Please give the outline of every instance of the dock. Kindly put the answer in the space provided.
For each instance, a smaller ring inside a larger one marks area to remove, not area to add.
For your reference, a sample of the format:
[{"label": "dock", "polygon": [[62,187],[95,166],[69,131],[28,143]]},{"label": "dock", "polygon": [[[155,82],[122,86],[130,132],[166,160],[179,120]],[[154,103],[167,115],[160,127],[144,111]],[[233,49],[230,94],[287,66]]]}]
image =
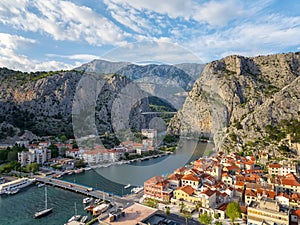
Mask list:
[{"label": "dock", "polygon": [[103,191],[97,190],[91,187],[79,184],[77,184],[66,181],[53,178],[45,177],[37,177],[36,175],[36,181],[49,185],[78,193],[90,197],[105,200],[110,202],[111,204],[125,207],[133,203],[133,200],[127,199],[126,198],[115,195],[110,194]]}]

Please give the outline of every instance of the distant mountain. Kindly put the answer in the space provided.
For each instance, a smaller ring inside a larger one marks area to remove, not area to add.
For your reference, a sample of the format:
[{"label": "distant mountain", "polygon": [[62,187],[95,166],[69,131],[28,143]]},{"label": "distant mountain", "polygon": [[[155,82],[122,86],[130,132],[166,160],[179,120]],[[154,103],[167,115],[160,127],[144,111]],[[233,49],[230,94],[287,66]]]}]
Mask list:
[{"label": "distant mountain", "polygon": [[134,82],[143,90],[154,96],[161,98],[165,101],[173,105],[174,108],[179,109],[182,105],[187,95],[187,93],[192,87],[196,79],[200,76],[204,66],[200,64],[190,64],[170,65],[158,65],[154,64],[142,65],[131,64],[126,62],[112,62],[101,60],[94,60],[91,62],[83,65],[75,69],[80,71],[91,72],[97,74],[114,73],[125,76]]},{"label": "distant mountain", "polygon": [[[187,98],[183,106],[171,121],[169,127],[170,132],[183,135],[188,134],[199,136],[212,136],[217,146],[223,150],[239,150],[251,155],[251,151],[270,149],[275,146],[284,146],[280,149],[287,149],[292,148],[293,144],[299,140],[300,131],[295,128],[300,125],[300,52],[295,53],[279,54],[249,58],[235,55],[226,57],[222,59],[207,64],[201,75],[195,83]],[[300,151],[300,144],[298,147]]]},{"label": "distant mountain", "polygon": [[100,74],[110,74],[115,73],[122,68],[130,64],[131,63],[125,62],[113,62],[102,60],[101,60],[96,59],[92,61],[74,69],[75,70],[79,71],[95,73]]}]

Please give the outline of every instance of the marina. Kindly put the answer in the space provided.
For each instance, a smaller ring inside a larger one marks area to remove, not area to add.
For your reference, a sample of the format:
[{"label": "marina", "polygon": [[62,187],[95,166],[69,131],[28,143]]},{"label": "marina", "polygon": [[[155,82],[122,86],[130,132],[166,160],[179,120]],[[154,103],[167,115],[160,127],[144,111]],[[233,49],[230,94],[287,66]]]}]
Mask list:
[{"label": "marina", "polygon": [[[88,168],[82,173],[75,173],[63,176],[59,179],[53,179],[45,177],[38,179],[43,179],[47,182],[42,182],[47,186],[48,196],[48,206],[53,209],[53,213],[48,214],[47,216],[40,219],[34,219],[33,215],[36,210],[43,208],[43,199],[45,194],[43,188],[39,188],[35,185],[24,188],[19,193],[10,196],[6,195],[0,195],[0,224],[4,224],[25,225],[23,224],[39,225],[50,224],[48,225],[65,224],[74,214],[74,202],[76,202],[78,215],[88,216],[90,220],[90,213],[83,209],[88,206],[82,203],[84,197],[90,197],[96,199],[104,199],[115,203],[121,207],[133,201],[130,197],[132,192],[134,193],[135,187],[140,187],[147,178],[157,174],[168,173],[173,169],[174,165],[179,164],[184,153],[168,155],[173,161],[167,161],[160,167],[155,169],[154,171],[150,170],[142,175],[138,174],[133,175],[129,167],[138,168],[146,167],[160,162],[166,158],[161,157],[151,160],[139,161],[135,162],[130,165],[125,164],[121,165],[113,165],[109,167],[94,169]],[[200,143],[198,148],[190,159],[193,160],[202,155],[207,145]],[[128,178],[127,182],[121,183],[115,182],[107,177],[122,178]],[[9,212],[12,210],[17,210],[19,214],[18,218]],[[124,189],[124,185],[131,183],[131,188]],[[93,191],[87,191],[88,188],[93,188]],[[19,202],[16,206],[15,202]],[[137,193],[142,195],[142,192]],[[17,219],[22,217],[22,220]],[[48,181],[51,179],[52,183]]]}]

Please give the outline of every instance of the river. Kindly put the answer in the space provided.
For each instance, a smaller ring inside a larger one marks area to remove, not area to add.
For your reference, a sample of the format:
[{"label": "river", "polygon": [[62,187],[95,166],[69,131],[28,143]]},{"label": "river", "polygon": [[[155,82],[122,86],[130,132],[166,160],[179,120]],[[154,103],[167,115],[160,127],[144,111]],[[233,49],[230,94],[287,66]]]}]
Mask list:
[{"label": "river", "polygon": [[[124,186],[129,183],[133,186],[142,185],[144,181],[153,176],[171,173],[175,169],[180,167],[202,156],[205,150],[214,148],[211,144],[201,143],[195,145],[195,142],[191,141],[183,144],[182,150],[177,151],[176,154],[150,160],[137,162],[130,165],[125,164],[121,165],[116,165],[105,168],[101,168],[93,170],[87,171],[81,174],[66,176],[62,179],[94,187],[116,195],[129,194],[131,188],[125,189]],[[42,208],[44,204],[44,188],[37,188],[37,186],[31,186],[24,189],[15,195],[9,196],[0,196],[0,225],[8,225],[12,224],[17,225],[36,225],[40,224],[47,225],[55,225],[64,224],[74,213],[74,206],[76,201],[78,214],[86,215],[83,209],[84,207],[82,203],[83,195],[52,187],[48,187],[48,206],[53,208],[53,212],[44,218],[36,219],[33,218],[34,212]]]}]

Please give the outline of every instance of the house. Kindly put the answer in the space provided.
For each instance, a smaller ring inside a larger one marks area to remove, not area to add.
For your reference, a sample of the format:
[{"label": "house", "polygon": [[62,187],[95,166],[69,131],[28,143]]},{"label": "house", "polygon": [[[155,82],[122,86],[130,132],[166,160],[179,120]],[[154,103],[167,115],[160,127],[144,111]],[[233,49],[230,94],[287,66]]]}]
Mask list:
[{"label": "house", "polygon": [[173,195],[173,190],[169,188],[169,181],[164,178],[165,177],[160,176],[157,176],[153,177],[144,182],[144,197],[156,199],[160,201],[165,201],[169,202],[171,198]]},{"label": "house", "polygon": [[258,203],[251,204],[248,208],[247,211],[247,224],[269,224],[273,225],[278,224],[285,225],[289,225],[289,212],[287,211],[282,211],[279,206],[277,202],[273,200],[263,200]]},{"label": "house", "polygon": [[181,178],[181,180],[182,186],[186,186],[188,185],[192,187],[197,190],[199,187],[201,183],[201,179],[197,176],[193,174],[187,174],[185,175]]},{"label": "house", "polygon": [[50,158],[51,160],[51,150],[45,148],[39,149],[35,148],[37,149],[29,149],[29,151],[23,151],[18,153],[18,162],[20,162],[22,166],[25,166],[35,162],[39,164],[43,164],[49,160]]},{"label": "house", "polygon": [[170,188],[174,190],[180,187],[181,185],[181,180],[183,176],[183,175],[178,174],[174,173],[170,175],[169,174],[168,179]]},{"label": "house", "polygon": [[215,191],[208,189],[204,191],[199,194],[200,199],[201,197],[202,207],[207,208],[214,208],[214,207],[216,203],[216,191]]},{"label": "house", "polygon": [[294,175],[295,174],[290,173],[285,176],[278,177],[274,179],[275,190],[278,192],[284,192],[288,194],[295,193],[300,193],[300,183],[299,178]]},{"label": "house", "polygon": [[178,187],[176,190],[174,190],[173,196],[171,200],[172,203],[177,205],[180,206],[183,202],[185,206],[185,210],[192,212],[193,211],[196,209],[196,202],[201,202],[202,204],[202,199],[196,194],[196,190],[192,187],[189,185],[185,186]]},{"label": "house", "polygon": [[283,165],[276,163],[272,164],[269,164],[268,167],[268,173],[269,175],[278,176],[285,176],[291,173],[296,174],[297,174],[297,169],[295,164],[285,165]]}]

